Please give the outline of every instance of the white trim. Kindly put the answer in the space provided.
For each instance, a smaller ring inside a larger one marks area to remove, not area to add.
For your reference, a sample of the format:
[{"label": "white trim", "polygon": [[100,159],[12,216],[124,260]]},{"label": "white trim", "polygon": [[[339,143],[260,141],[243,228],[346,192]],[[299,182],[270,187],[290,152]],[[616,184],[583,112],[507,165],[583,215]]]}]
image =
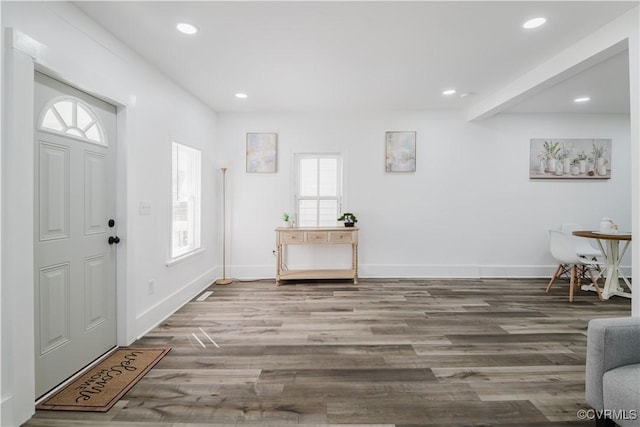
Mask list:
[{"label": "white trim", "polygon": [[640,81],[638,77],[640,73],[640,7],[635,7],[634,12],[634,25],[628,40],[630,88],[630,142],[631,148],[630,152],[631,160],[632,228],[633,232],[631,250],[634,255],[632,259],[632,283],[632,291],[631,314],[635,317],[640,317],[640,259],[637,255],[640,251],[640,134]]},{"label": "white trim", "polygon": [[142,337],[191,300],[214,282],[216,277],[216,269],[212,268],[183,287],[154,305],[136,317],[136,331],[138,331],[138,338]]},{"label": "white trim", "polygon": [[191,251],[173,259],[166,262],[166,266],[169,267],[181,263],[190,258],[193,256],[198,255],[206,251],[206,247],[202,247]]},{"label": "white trim", "polygon": [[[398,265],[372,264],[359,264],[358,269],[358,276],[363,279],[386,278],[404,279],[413,278],[422,278],[426,279],[445,278],[451,279],[462,278],[503,278],[507,279],[520,278],[539,278],[550,279],[558,265],[460,265],[456,264],[444,265],[416,264]],[[275,262],[274,265],[251,266],[245,265],[232,265],[227,268],[234,273],[230,275],[237,280],[244,280],[275,279]],[[621,266],[622,271],[630,278],[631,266]]]},{"label": "white trim", "polygon": [[36,58],[41,57],[45,49],[44,45],[27,35],[15,29],[11,28],[9,38],[11,43],[11,47],[20,52],[35,59]]},{"label": "white trim", "polygon": [[[34,293],[32,286],[3,286],[7,283],[34,283],[33,263],[34,225],[34,138],[36,126],[34,115],[34,72],[39,71],[116,106],[117,185],[119,190],[127,190],[125,164],[119,162],[126,156],[125,133],[126,113],[125,104],[115,100],[127,98],[114,81],[66,56],[63,52],[49,48],[18,30],[9,29],[4,33],[7,38],[2,58],[8,62],[4,69],[8,71],[2,83],[12,90],[3,91],[3,105],[11,105],[11,110],[5,110],[2,149],[11,152],[11,163],[3,153],[2,175],[22,184],[17,188],[8,187],[3,189],[2,199],[12,200],[11,209],[7,209],[3,218],[3,245],[12,244],[11,252],[3,249],[2,291],[3,317],[12,326],[10,335],[2,334],[3,351],[11,356],[3,358],[3,365],[10,366],[13,377],[3,381],[3,391],[0,425],[8,426],[21,424],[33,415],[35,398]],[[126,245],[117,250],[117,342],[121,345],[131,344],[134,338],[130,332],[135,324],[126,320],[134,317],[133,292],[128,285]],[[116,208],[119,234],[123,239],[126,235],[126,191],[116,191]],[[84,81],[82,87],[76,86],[75,81]],[[11,196],[14,191],[19,193],[19,197]],[[11,349],[4,351],[4,345]]]},{"label": "white trim", "polygon": [[[300,216],[299,209],[301,200],[314,200],[318,201],[325,200],[336,200],[337,204],[336,221],[341,212],[343,212],[344,200],[343,198],[344,184],[343,176],[344,172],[344,155],[339,152],[299,152],[293,154],[294,165],[293,166],[293,213],[295,224],[300,226]],[[300,185],[300,165],[302,159],[336,159],[338,164],[337,167],[337,196],[303,196],[299,195]]]},{"label": "white trim", "polygon": [[2,200],[11,200],[11,206],[5,205],[2,220],[3,245],[2,310],[4,331],[2,331],[3,371],[10,375],[2,377],[3,409],[0,425],[18,425],[27,420],[34,412],[35,389],[34,292],[33,286],[19,286],[15,284],[34,284],[33,256],[34,234],[34,140],[35,131],[34,120],[34,62],[31,56],[14,47],[21,34],[11,30],[6,32],[8,44],[4,48],[5,72],[3,87],[3,105],[12,107],[5,109],[2,146],[3,155],[2,172],[4,180],[21,184],[11,186],[5,185],[2,190]]},{"label": "white trim", "polygon": [[[169,189],[170,198],[169,199],[169,210],[171,217],[169,224],[168,259],[166,266],[172,265],[176,262],[180,262],[184,258],[199,252],[202,247],[202,185],[202,150],[173,139],[171,142],[171,179]],[[177,178],[174,174],[176,165],[174,165],[174,149],[178,153],[182,150],[197,155],[197,170],[189,170],[189,174],[197,178],[196,186],[197,188],[197,198],[194,204],[196,204],[194,211],[193,224],[189,224],[195,229],[193,247],[186,252],[174,256],[174,220],[173,222],[174,196],[173,191],[175,186],[177,186]]]}]

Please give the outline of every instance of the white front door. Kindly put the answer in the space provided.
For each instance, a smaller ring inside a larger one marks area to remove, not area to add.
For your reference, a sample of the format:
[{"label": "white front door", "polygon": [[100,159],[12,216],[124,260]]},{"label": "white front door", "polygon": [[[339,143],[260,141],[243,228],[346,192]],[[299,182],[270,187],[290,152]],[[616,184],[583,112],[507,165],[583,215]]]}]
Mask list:
[{"label": "white front door", "polygon": [[36,395],[40,397],[116,345],[116,297],[115,278],[117,237],[115,219],[115,162],[116,108],[111,105],[40,73],[35,74],[35,238],[34,247],[35,269],[35,349]]}]

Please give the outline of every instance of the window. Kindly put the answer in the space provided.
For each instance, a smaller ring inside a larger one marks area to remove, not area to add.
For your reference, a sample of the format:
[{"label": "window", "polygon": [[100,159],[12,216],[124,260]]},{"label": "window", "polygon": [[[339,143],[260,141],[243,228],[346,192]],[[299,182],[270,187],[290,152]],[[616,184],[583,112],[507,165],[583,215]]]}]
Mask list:
[{"label": "window", "polygon": [[67,135],[92,143],[96,143],[102,145],[107,145],[104,137],[104,133],[100,122],[89,106],[83,103],[80,99],[69,97],[63,97],[55,99],[44,112],[41,118],[40,129],[46,131]]},{"label": "window", "polygon": [[295,159],[295,191],[296,215],[299,226],[335,226],[342,204],[342,164],[340,154],[296,154]]},{"label": "window", "polygon": [[175,259],[200,248],[200,206],[201,194],[200,190],[201,182],[201,153],[197,150],[178,143],[172,142],[172,235],[171,258]]}]

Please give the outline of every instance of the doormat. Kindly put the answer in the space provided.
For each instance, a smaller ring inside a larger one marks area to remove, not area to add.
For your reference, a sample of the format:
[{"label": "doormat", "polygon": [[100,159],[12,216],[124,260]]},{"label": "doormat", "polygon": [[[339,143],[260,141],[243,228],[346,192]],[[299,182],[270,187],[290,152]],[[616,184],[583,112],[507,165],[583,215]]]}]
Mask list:
[{"label": "doormat", "polygon": [[171,348],[120,347],[107,356],[87,368],[83,374],[60,390],[36,406],[36,409],[45,410],[57,410],[106,412],[156,364],[169,352]]}]

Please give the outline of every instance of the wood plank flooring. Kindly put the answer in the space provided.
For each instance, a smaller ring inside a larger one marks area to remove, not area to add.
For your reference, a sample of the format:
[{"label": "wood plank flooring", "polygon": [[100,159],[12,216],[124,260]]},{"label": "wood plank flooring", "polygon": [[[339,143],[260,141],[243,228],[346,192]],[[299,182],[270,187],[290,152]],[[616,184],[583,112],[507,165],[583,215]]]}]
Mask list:
[{"label": "wood plank flooring", "polygon": [[39,411],[24,425],[29,427],[56,426],[176,426],[340,425],[357,426],[592,426],[594,422],[577,419],[577,410],[589,408],[584,401],[584,379],[587,320],[598,317],[618,317],[630,315],[630,301],[617,296],[601,303],[592,292],[578,291],[573,303],[568,302],[568,284],[558,281],[549,295],[544,292],[547,280],[364,280],[357,285],[346,282],[287,283],[277,287],[273,281],[236,282],[227,286],[210,286],[213,294],[203,302],[190,302],[134,345],[170,346],[173,350],[107,414]]}]

